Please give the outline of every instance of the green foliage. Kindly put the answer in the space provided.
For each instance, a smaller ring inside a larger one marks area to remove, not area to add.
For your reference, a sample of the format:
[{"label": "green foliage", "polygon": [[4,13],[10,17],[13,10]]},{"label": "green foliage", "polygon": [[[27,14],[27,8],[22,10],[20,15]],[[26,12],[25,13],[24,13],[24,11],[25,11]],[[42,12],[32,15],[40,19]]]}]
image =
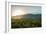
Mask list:
[{"label": "green foliage", "polygon": [[11,27],[14,28],[24,28],[35,27],[41,27],[41,20],[37,19],[33,19],[29,18],[31,19],[25,18],[21,19],[11,19],[12,23],[11,21]]}]

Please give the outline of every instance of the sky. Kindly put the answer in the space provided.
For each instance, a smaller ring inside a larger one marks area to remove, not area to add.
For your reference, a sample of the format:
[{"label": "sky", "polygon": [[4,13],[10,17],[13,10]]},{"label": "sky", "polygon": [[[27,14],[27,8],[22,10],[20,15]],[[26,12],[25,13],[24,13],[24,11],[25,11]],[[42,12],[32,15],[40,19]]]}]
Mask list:
[{"label": "sky", "polygon": [[27,14],[41,14],[41,6],[25,6],[15,5],[11,5],[11,10],[13,15],[16,10],[21,10],[25,12]]}]

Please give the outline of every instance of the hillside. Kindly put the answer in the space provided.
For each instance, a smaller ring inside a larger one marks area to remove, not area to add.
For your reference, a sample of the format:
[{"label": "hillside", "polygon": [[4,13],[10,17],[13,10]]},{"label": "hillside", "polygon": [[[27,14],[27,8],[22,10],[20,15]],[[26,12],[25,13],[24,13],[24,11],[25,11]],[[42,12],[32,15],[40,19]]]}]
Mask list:
[{"label": "hillside", "polygon": [[12,15],[12,19],[16,19],[23,18],[29,18],[36,19],[37,17],[37,19],[41,18],[41,14],[25,14],[25,15],[13,16]]}]

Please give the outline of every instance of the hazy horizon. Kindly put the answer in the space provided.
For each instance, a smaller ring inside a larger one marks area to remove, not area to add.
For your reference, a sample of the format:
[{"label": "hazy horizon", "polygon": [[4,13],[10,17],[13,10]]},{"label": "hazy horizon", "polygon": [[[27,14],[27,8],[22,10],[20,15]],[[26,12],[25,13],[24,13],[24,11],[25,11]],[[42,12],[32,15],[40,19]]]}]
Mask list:
[{"label": "hazy horizon", "polygon": [[41,6],[23,6],[15,5],[11,5],[12,16],[14,16],[14,13],[16,13],[16,10],[21,10],[24,11],[20,13],[22,13],[25,12],[23,13],[30,14],[41,14]]}]

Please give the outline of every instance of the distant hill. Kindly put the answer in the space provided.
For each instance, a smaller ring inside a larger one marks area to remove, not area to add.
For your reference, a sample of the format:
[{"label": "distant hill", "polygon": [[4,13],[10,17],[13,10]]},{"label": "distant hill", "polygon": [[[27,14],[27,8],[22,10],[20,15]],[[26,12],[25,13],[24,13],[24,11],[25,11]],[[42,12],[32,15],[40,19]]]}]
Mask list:
[{"label": "distant hill", "polygon": [[42,18],[41,17],[41,14],[25,14],[25,15],[13,16],[12,15],[12,19],[15,19],[26,18],[38,19]]}]

